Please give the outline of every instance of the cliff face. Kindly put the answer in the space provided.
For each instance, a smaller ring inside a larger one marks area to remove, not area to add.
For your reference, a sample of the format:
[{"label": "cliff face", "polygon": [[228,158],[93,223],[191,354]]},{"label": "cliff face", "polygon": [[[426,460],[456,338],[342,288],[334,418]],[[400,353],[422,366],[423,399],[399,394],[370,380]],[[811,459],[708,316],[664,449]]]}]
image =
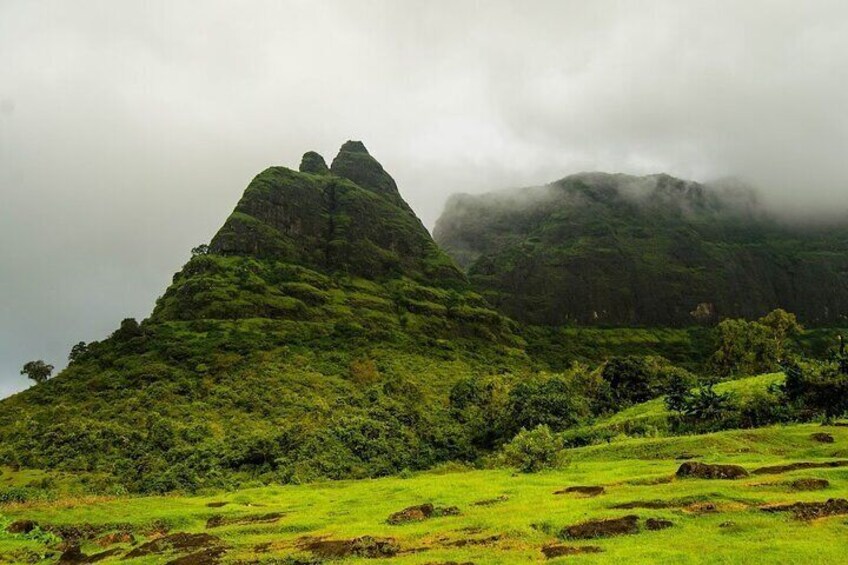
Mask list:
[{"label": "cliff face", "polygon": [[758,317],[779,306],[795,313],[808,325],[842,324],[848,311],[848,229],[820,230],[789,227],[770,218],[758,209],[754,194],[745,190],[724,191],[662,175],[639,177],[594,173],[571,176],[546,186],[477,196],[457,195],[450,200],[434,231],[435,240],[466,269],[473,284],[506,314],[526,323],[546,324],[685,326],[726,317]]}]

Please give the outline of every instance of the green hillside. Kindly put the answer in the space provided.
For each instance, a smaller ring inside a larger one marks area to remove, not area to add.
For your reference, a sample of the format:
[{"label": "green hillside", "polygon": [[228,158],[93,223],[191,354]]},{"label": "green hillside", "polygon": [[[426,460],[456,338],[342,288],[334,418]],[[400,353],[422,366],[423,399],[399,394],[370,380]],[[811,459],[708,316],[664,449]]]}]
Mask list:
[{"label": "green hillside", "polygon": [[777,307],[793,312],[807,325],[832,326],[844,323],[848,308],[848,231],[841,226],[809,227],[785,225],[762,212],[753,192],[715,188],[662,175],[644,177],[591,173],[570,176],[546,186],[478,195],[457,195],[451,198],[433,233],[437,242],[463,266],[474,283],[499,310],[519,321],[538,325],[661,326],[688,326],[729,317],[756,318]]},{"label": "green hillside", "polygon": [[251,181],[238,205],[208,246],[199,246],[143,323],[127,320],[107,339],[86,345],[58,377],[0,402],[0,462],[26,467],[81,472],[92,478],[91,490],[166,491],[212,485],[224,486],[255,479],[287,482],[313,479],[374,476],[427,467],[444,460],[474,458],[475,449],[447,408],[448,390],[459,379],[496,372],[520,372],[527,363],[522,341],[513,334],[512,323],[488,307],[449,258],[441,252],[399,194],[393,180],[359,142],[347,142],[328,169],[318,154],[307,153],[300,172],[274,166]]}]

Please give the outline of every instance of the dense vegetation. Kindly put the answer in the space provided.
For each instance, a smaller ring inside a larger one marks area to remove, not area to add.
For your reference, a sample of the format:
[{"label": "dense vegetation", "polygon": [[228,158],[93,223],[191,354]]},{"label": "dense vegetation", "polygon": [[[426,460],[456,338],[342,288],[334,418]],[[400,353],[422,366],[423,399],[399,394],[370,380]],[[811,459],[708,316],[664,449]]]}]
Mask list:
[{"label": "dense vegetation", "polygon": [[848,230],[844,226],[806,227],[785,225],[758,209],[755,195],[742,189],[718,189],[661,175],[642,177],[593,173],[570,176],[547,186],[479,195],[455,195],[449,202],[433,233],[437,242],[467,270],[473,282],[495,306],[516,320],[539,325],[656,326],[682,327],[714,323],[723,318],[757,318],[778,307],[797,313],[803,323],[815,326],[842,325],[848,306]]},{"label": "dense vegetation", "polygon": [[[169,492],[260,483],[299,483],[321,479],[375,477],[423,469],[448,461],[479,466],[507,463],[531,472],[560,464],[562,447],[605,442],[614,428],[603,424],[629,409],[652,402],[667,403],[663,433],[715,430],[839,416],[847,407],[829,400],[844,393],[845,375],[839,365],[809,362],[809,357],[829,359],[822,351],[834,341],[824,332],[804,332],[793,316],[779,309],[756,321],[728,319],[714,327],[618,329],[520,326],[494,309],[432,239],[401,197],[393,180],[359,142],[347,142],[329,167],[317,153],[306,153],[299,172],[273,166],[253,179],[233,213],[209,244],[198,245],[146,320],[127,319],[104,341],[74,345],[68,368],[52,380],[48,364],[34,361],[23,368],[38,385],[0,403],[0,465],[74,473],[85,492]],[[777,370],[791,367],[791,378],[781,387],[741,401],[711,386],[718,380]],[[12,501],[38,497],[44,490],[0,490],[0,496]],[[665,197],[676,203],[682,188],[669,179],[659,179]],[[687,186],[685,192],[708,209],[714,204],[696,187]],[[645,433],[632,425],[628,433]]]}]

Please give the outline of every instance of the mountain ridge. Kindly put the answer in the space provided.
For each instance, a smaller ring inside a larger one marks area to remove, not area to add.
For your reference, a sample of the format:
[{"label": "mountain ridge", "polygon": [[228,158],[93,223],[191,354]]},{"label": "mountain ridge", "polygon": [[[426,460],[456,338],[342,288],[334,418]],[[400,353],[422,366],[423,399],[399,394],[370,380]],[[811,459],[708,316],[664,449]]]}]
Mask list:
[{"label": "mountain ridge", "polygon": [[797,313],[809,325],[839,324],[848,312],[848,230],[819,231],[789,226],[768,215],[759,205],[756,192],[741,187],[713,187],[660,174],[642,177],[603,173],[581,173],[541,186],[476,195],[452,196],[434,229],[434,239],[465,269],[477,289],[505,314],[525,323],[548,325],[606,325],[681,326],[713,322],[726,317],[756,318],[778,306]]}]

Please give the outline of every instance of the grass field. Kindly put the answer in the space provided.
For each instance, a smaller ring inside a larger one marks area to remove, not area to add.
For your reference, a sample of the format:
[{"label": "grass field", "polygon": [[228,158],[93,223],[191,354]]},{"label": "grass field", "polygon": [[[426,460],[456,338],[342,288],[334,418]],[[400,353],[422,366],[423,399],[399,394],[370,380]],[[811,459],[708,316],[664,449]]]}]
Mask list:
[{"label": "grass field", "polygon": [[[697,462],[739,464],[749,471],[763,466],[803,461],[817,462],[848,459],[848,428],[808,424],[680,437],[629,439],[569,451],[569,464],[560,470],[528,475],[501,469],[422,473],[400,478],[269,487],[192,497],[74,498],[0,506],[2,529],[17,520],[34,520],[42,527],[27,534],[0,533],[0,561],[15,563],[55,562],[61,554],[59,537],[44,530],[82,539],[81,551],[88,556],[111,550],[99,562],[119,562],[129,553],[147,547],[159,551],[123,561],[129,563],[200,563],[318,563],[322,562],[371,563],[375,560],[357,555],[383,551],[390,562],[407,564],[466,563],[485,564],[539,562],[789,563],[839,563],[848,555],[848,514],[803,521],[790,512],[767,513],[761,506],[848,497],[848,467],[804,470],[772,474],[755,474],[735,480],[681,479],[674,476],[683,456],[696,456]],[[585,540],[564,539],[563,527],[592,520],[623,517],[636,514],[639,533]],[[421,503],[457,508],[460,513],[393,526],[386,521],[390,514]],[[547,559],[542,550],[552,545],[571,548],[594,547],[596,552]],[[788,483],[799,478],[827,479],[829,487],[816,491],[797,491]],[[605,493],[595,496],[553,493],[571,486],[604,486]],[[135,543],[119,536],[100,544],[95,541],[111,531],[132,531]],[[646,519],[669,520],[673,525],[661,531],[648,531]],[[614,509],[615,504],[648,502],[651,508]],[[835,442],[825,444],[810,437],[817,433],[829,433]],[[190,540],[183,550],[172,551],[166,542],[181,543]],[[366,537],[374,538],[346,544],[323,543]],[[16,474],[6,469],[0,479],[10,483]],[[208,536],[175,536],[180,531]],[[338,554],[355,554],[327,559],[328,552]],[[143,545],[159,536],[159,544]]]}]

